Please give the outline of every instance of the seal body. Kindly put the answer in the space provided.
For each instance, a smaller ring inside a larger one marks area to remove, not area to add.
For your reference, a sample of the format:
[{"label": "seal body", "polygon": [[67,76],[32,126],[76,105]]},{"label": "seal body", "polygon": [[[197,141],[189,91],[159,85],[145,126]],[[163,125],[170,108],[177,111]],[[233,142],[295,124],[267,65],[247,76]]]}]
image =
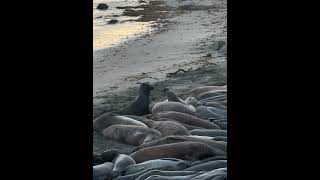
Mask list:
[{"label": "seal body", "polygon": [[150,93],[154,88],[150,84],[146,83],[142,83],[139,88],[139,94],[133,102],[126,108],[118,112],[118,114],[127,115],[135,115],[139,116],[144,115],[149,113],[149,99]]},{"label": "seal body", "polygon": [[152,109],[152,114],[155,114],[168,111],[172,111],[179,112],[187,114],[198,117],[202,117],[198,114],[197,114],[194,107],[190,105],[185,105],[178,102],[158,102],[160,103],[156,103]]},{"label": "seal body", "polygon": [[109,126],[117,124],[130,125],[134,125],[138,126],[147,127],[146,125],[138,121],[128,117],[123,116],[119,116],[115,114],[111,113],[106,113],[96,118],[93,122],[93,128],[97,130],[102,130],[109,127]]},{"label": "seal body", "polygon": [[111,175],[112,177],[116,177],[130,165],[136,164],[136,162],[129,156],[124,154],[120,154],[113,159],[113,165],[114,163],[113,169]]},{"label": "seal body", "polygon": [[109,162],[105,162],[105,163],[99,165],[93,166],[93,180],[104,180],[111,177],[112,167],[113,169],[113,163]]},{"label": "seal body", "polygon": [[130,155],[137,163],[143,162],[148,160],[164,158],[175,158],[185,160],[190,160],[194,161],[203,159],[214,156],[222,155],[225,154],[220,152],[222,151],[217,151],[208,145],[202,143],[194,142],[181,142],[179,143],[175,143],[156,146],[143,149],[140,150],[135,152]]},{"label": "seal body", "polygon": [[192,135],[205,136],[215,137],[220,136],[227,137],[227,131],[225,130],[214,129],[216,130],[210,129],[212,130],[206,129],[194,129],[196,130],[192,130],[190,131]]},{"label": "seal body", "polygon": [[176,122],[172,121],[158,121],[146,120],[143,122],[151,128],[153,128],[161,132],[162,136],[163,137],[173,135],[190,135],[190,133],[187,128],[180,124]]},{"label": "seal body", "polygon": [[220,129],[220,127],[216,125],[215,124],[203,119],[199,118],[196,117],[188,114],[177,112],[171,111],[167,111],[169,112],[165,112],[157,115],[161,118],[169,118],[174,120],[177,121],[194,126],[196,126],[208,129]]},{"label": "seal body", "polygon": [[185,169],[185,171],[209,171],[214,170],[219,168],[223,168],[227,167],[227,160],[214,160],[216,161],[211,161],[196,165]]},{"label": "seal body", "polygon": [[131,145],[136,146],[146,142],[161,138],[162,137],[161,133],[157,130],[151,128],[138,126],[126,125],[112,125],[104,130],[102,133],[105,137]]}]

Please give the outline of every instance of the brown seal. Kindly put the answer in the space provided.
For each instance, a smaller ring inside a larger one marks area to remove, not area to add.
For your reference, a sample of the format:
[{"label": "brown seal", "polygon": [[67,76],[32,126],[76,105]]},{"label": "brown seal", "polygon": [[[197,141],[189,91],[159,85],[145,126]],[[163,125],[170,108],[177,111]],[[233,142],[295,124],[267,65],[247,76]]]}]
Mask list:
[{"label": "brown seal", "polygon": [[201,160],[209,157],[220,156],[225,154],[219,150],[213,148],[208,145],[202,143],[194,142],[181,142],[179,143],[166,144],[142,149],[131,154],[130,157],[131,157],[137,162],[135,163],[140,163],[146,161],[155,159],[168,158],[175,158],[185,160],[190,160],[192,161]]},{"label": "brown seal", "polygon": [[127,144],[137,146],[143,143],[158,139],[162,137],[161,133],[157,130],[151,128],[138,126],[128,125],[121,125],[117,124],[119,125],[113,125],[105,129],[102,133],[105,137]]},{"label": "brown seal", "polygon": [[203,119],[201,119],[191,115],[183,113],[171,111],[167,112],[165,112],[157,115],[161,118],[169,118],[180,122],[194,126],[196,126],[208,129],[220,129],[220,127],[213,123]]}]

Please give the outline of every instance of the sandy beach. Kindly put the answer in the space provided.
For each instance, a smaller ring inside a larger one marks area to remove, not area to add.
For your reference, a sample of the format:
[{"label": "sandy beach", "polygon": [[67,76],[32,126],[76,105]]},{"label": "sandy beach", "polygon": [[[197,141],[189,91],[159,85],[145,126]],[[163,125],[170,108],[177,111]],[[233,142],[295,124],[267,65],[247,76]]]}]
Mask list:
[{"label": "sandy beach", "polygon": [[[121,109],[125,106],[137,96],[137,87],[143,82],[150,82],[156,88],[151,94],[151,99],[155,101],[163,97],[162,88],[168,87],[175,91],[179,95],[189,88],[222,82],[226,83],[227,79],[226,51],[227,49],[227,0],[165,0],[163,1],[150,1],[148,5],[129,7],[123,7],[125,13],[129,16],[140,17],[133,21],[139,23],[146,23],[141,30],[129,33],[125,40],[118,41],[114,45],[110,44],[97,46],[93,53],[93,71],[94,75],[93,84],[93,119],[102,113]],[[93,152],[98,153],[111,147],[119,150],[124,153],[129,152],[132,147],[119,143],[107,140],[94,131],[93,140]],[[175,72],[180,69],[188,71],[169,76],[168,73]],[[106,35],[99,36],[106,38]],[[134,31],[134,27],[129,30]]]}]

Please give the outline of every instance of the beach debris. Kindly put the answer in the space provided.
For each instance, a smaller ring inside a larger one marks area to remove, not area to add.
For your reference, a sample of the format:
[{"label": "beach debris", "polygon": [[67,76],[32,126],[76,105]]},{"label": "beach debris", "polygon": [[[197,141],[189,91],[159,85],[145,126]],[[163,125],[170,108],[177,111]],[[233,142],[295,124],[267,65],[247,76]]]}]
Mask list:
[{"label": "beach debris", "polygon": [[118,20],[113,19],[109,21],[108,24],[115,24],[119,22]]},{"label": "beach debris", "polygon": [[189,71],[193,69],[191,68],[187,69],[189,70],[179,69],[176,71],[172,73],[167,73],[166,76],[170,76],[175,75],[180,72],[183,71],[181,72],[185,72],[184,73]]},{"label": "beach debris", "polygon": [[100,3],[99,5],[98,3],[97,9],[100,10],[107,10],[108,9],[108,5],[104,3]]}]

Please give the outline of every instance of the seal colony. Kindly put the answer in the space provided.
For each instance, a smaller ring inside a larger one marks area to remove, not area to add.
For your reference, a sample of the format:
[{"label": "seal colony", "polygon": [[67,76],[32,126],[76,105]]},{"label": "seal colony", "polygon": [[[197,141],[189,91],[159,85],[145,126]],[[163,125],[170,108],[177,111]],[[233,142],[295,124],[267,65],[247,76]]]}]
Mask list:
[{"label": "seal colony", "polygon": [[[227,179],[227,84],[212,85],[208,85],[191,89],[182,94],[178,95],[171,89],[167,88],[163,89],[155,89],[150,83],[142,83],[136,97],[132,102],[128,102],[128,106],[120,111],[104,113],[93,120],[93,128],[107,138],[125,144],[136,147],[128,154],[120,153],[117,149],[107,150],[98,154],[93,154],[93,180],[102,179],[129,180],[133,179],[143,180],[168,179],[173,180],[177,179],[188,180],[221,179]],[[165,100],[157,102],[150,102],[149,98],[151,91],[161,91]]]}]

